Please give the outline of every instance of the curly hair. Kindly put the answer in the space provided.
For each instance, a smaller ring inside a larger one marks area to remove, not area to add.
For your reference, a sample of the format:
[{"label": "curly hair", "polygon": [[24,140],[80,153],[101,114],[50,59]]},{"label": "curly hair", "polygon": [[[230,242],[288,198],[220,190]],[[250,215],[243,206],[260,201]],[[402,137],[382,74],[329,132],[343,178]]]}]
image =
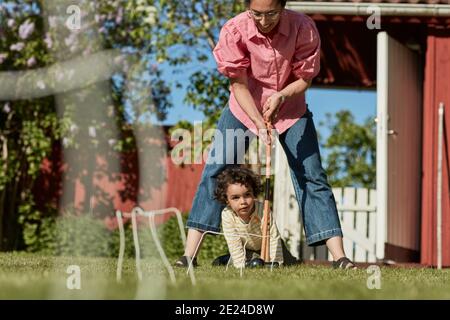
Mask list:
[{"label": "curly hair", "polygon": [[[284,8],[286,5],[287,0],[278,0],[279,4],[282,4],[280,5]],[[251,0],[245,0],[245,4],[247,7],[250,6]]]},{"label": "curly hair", "polygon": [[257,175],[249,169],[237,166],[233,166],[226,169],[220,173],[217,177],[217,185],[214,194],[216,200],[225,205],[227,204],[227,189],[230,184],[241,184],[252,190],[254,196],[256,197],[261,191],[261,185]]}]

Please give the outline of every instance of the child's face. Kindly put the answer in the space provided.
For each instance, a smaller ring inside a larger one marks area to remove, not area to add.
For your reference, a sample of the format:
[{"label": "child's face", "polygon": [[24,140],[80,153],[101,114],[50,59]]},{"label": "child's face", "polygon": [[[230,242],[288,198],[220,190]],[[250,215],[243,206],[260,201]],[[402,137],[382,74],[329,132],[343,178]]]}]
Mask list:
[{"label": "child's face", "polygon": [[241,184],[230,184],[227,189],[227,201],[232,210],[237,214],[242,217],[247,217],[251,215],[253,211],[254,203],[255,199],[254,198],[253,190]]}]

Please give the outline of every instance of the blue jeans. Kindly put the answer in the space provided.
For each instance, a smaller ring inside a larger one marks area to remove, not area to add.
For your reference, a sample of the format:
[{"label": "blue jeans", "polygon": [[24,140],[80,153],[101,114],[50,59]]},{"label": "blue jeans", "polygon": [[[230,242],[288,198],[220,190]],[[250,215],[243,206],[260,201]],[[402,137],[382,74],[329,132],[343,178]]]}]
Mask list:
[{"label": "blue jeans", "polygon": [[[328,239],[335,236],[342,236],[341,228],[334,197],[331,189],[328,183],[326,174],[322,166],[316,132],[311,112],[307,110],[304,116],[297,121],[294,125],[278,137],[286,154],[297,201],[301,212],[306,238],[306,243],[311,246],[322,245]],[[249,145],[250,141],[246,139],[238,144],[238,140],[230,141],[223,139],[222,150],[223,162],[206,164],[196,193],[186,227],[203,231],[211,231],[220,232],[221,215],[224,205],[215,200],[214,195],[216,184],[216,178],[227,166],[242,163],[242,159],[238,159],[238,155],[242,155],[242,147],[246,151]],[[248,130],[231,112],[227,106],[223,111],[218,123],[217,129],[226,137],[225,129],[240,129],[244,131]],[[233,162],[225,161],[227,149],[233,150]],[[214,142],[210,152],[210,156],[215,156],[215,144]],[[233,143],[233,149],[226,147],[227,142]]]}]

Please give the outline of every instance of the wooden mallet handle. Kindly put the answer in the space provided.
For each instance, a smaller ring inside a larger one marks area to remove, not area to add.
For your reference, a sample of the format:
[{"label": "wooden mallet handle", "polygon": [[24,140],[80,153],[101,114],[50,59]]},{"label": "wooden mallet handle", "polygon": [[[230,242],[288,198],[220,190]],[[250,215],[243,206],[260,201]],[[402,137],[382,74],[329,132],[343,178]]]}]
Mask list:
[{"label": "wooden mallet handle", "polygon": [[[270,194],[270,178],[271,156],[271,143],[266,146],[266,169],[265,192],[264,209],[263,213],[262,226],[262,235],[261,258],[266,262],[270,262],[270,254],[269,250],[270,246],[269,242],[270,230],[270,204],[269,200]],[[269,133],[269,137],[271,140],[271,131],[272,127],[270,123],[266,123]]]}]

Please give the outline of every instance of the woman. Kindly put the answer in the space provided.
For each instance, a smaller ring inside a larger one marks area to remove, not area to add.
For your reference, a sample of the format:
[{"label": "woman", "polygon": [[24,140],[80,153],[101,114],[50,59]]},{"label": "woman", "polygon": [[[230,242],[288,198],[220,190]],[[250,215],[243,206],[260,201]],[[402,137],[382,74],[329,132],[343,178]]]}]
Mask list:
[{"label": "woman", "polygon": [[[345,255],[342,242],[342,232],[333,194],[321,164],[317,138],[311,112],[307,108],[304,94],[314,77],[318,74],[320,66],[320,37],[312,19],[303,14],[285,9],[286,0],[246,0],[247,11],[229,20],[221,30],[218,44],[213,51],[220,72],[231,80],[229,106],[223,110],[217,129],[226,137],[225,130],[248,130],[257,135],[267,144],[271,141],[265,124],[270,122],[278,132],[280,142],[287,156],[297,200],[302,212],[307,244],[311,246],[326,244],[334,260],[333,266],[339,268],[354,268],[355,266]],[[249,147],[234,139],[226,139],[222,144],[212,145],[210,156],[216,157],[220,150],[224,161],[206,164],[193,204],[187,224],[189,230],[184,254],[175,264],[181,266],[187,266],[190,260],[196,265],[195,254],[205,231],[220,231],[221,210],[225,207],[214,198],[214,193],[217,175],[227,166],[239,163],[237,152],[233,152],[233,158],[226,157],[228,151],[227,144],[232,144],[232,150]]]}]

